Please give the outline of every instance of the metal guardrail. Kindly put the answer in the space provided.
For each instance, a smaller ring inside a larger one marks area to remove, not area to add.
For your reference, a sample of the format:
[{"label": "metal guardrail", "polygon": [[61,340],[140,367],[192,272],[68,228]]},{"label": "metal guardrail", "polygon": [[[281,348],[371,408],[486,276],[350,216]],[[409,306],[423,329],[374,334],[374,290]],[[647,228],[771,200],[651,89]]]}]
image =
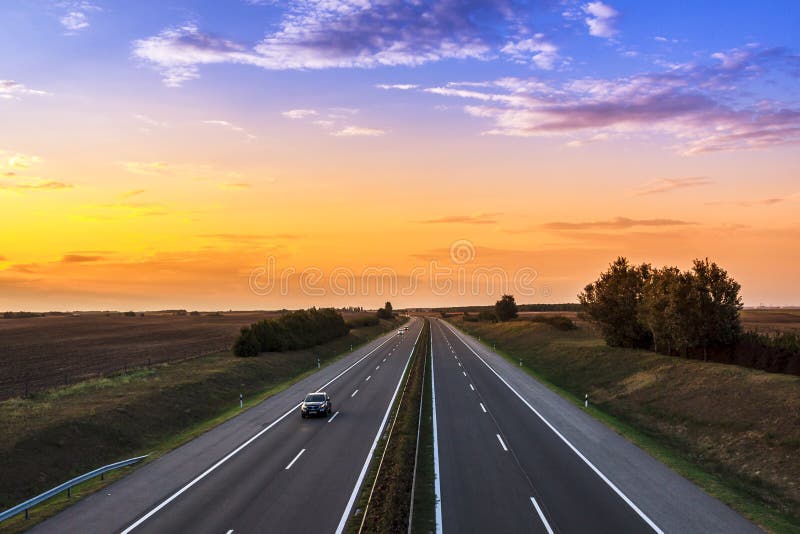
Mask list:
[{"label": "metal guardrail", "polygon": [[104,466],[74,478],[39,495],[7,510],[0,514],[0,522],[10,518],[24,511],[27,519],[30,508],[55,496],[66,490],[70,496],[71,488],[76,485],[89,480],[97,476],[103,476],[106,472],[134,464],[148,457],[148,455],[138,457],[132,458]]}]

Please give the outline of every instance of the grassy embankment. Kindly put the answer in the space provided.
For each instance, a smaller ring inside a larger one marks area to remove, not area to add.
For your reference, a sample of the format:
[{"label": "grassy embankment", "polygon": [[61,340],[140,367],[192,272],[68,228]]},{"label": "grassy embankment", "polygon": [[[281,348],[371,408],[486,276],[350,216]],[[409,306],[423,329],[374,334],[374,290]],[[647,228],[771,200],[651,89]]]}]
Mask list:
[{"label": "grassy embankment", "polygon": [[[423,385],[427,358],[430,326],[427,319],[417,342],[412,359],[404,378],[405,383],[395,402],[396,407],[393,418],[387,423],[387,429],[379,442],[356,504],[356,511],[351,517],[347,526],[348,532],[378,533],[407,531],[414,473],[417,438]],[[415,508],[415,513],[426,513]]]},{"label": "grassy embankment", "polygon": [[589,393],[593,415],[713,495],[768,530],[776,532],[800,532],[800,377],[768,373],[740,367],[665,356],[646,351],[609,347],[584,324],[574,331],[560,331],[547,324],[521,320],[504,323],[472,323],[450,317],[451,322],[490,346],[496,344],[498,352],[515,363],[522,359],[525,370],[563,396],[582,406],[584,393]]},{"label": "grassy embankment", "polygon": [[[238,398],[240,393],[244,394],[245,408],[257,404],[317,370],[316,356],[320,357],[322,365],[329,364],[348,352],[351,345],[358,346],[397,326],[401,321],[396,319],[375,325],[353,329],[350,334],[314,348],[302,351],[263,354],[252,358],[237,358],[226,352],[177,363],[170,363],[111,377],[86,381],[62,388],[34,394],[27,398],[12,398],[0,403],[0,509],[4,510],[73,477],[97,467],[125,458],[151,453],[149,461],[240,413]],[[19,532],[65,507],[71,502],[100,488],[124,474],[125,469],[106,476],[106,482],[95,480],[73,489],[71,501],[64,494],[34,508],[28,521],[21,515],[0,524],[0,532]]]}]

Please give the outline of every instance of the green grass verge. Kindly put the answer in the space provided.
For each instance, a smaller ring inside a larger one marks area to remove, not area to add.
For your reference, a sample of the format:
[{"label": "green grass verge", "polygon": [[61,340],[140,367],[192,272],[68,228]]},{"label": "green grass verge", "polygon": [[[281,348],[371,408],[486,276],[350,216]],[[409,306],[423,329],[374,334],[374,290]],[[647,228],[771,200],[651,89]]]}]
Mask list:
[{"label": "green grass verge", "polygon": [[393,415],[387,423],[387,427],[378,443],[356,503],[355,508],[346,526],[347,532],[379,533],[388,532],[405,532],[408,527],[408,517],[414,466],[414,453],[416,448],[417,426],[422,389],[422,378],[430,324],[426,321],[414,348],[412,358],[402,378],[404,386],[393,405]]},{"label": "green grass verge", "polygon": [[[425,380],[423,385],[422,406],[422,415],[420,423],[419,454],[417,462],[416,481],[414,496],[412,523],[412,532],[416,534],[426,534],[435,532],[436,526],[435,507],[436,503],[433,436],[433,416],[431,371],[432,361],[428,354],[426,362]],[[430,347],[430,340],[425,341]]]},{"label": "green grass verge", "polygon": [[[244,393],[245,409],[255,405],[317,371],[316,356],[325,367],[349,353],[350,346],[357,347],[396,327],[402,321],[395,320],[353,330],[349,335],[305,351],[266,354],[252,358],[236,358],[226,352],[135,371],[127,374],[92,380],[22,398],[7,399],[0,404],[0,509],[6,509],[67,480],[100,466],[122,459],[150,453],[149,462],[242,412],[238,403],[239,392]],[[19,515],[0,524],[0,532],[20,532],[51,516],[82,497],[99,490],[132,470],[135,466],[105,475],[105,481],[93,480],[73,488],[71,500],[64,494],[34,507],[29,521]]]},{"label": "green grass verge", "polygon": [[[479,339],[481,343],[516,365],[522,360],[524,371],[553,391],[583,409],[585,391],[591,393],[588,413],[743,515],[770,532],[783,533],[800,533],[800,512],[785,488],[747,473],[737,472],[728,457],[709,442],[727,440],[754,432],[758,411],[752,417],[744,405],[771,400],[768,389],[794,385],[796,378],[729,366],[678,359],[646,352],[608,347],[584,328],[582,332],[559,332],[545,325],[467,323],[449,318],[452,324]],[[709,396],[716,394],[733,399],[726,408],[732,420],[724,420],[712,409],[703,410]],[[772,442],[783,446],[762,450],[758,454],[784,455],[787,447],[791,448],[794,438],[782,440],[776,435]],[[717,390],[705,391],[700,388],[709,381],[718,381]],[[733,392],[720,391],[730,374]],[[687,397],[689,406],[674,400],[676,396]],[[745,387],[752,397],[740,394]],[[651,383],[652,375],[662,380]]]}]

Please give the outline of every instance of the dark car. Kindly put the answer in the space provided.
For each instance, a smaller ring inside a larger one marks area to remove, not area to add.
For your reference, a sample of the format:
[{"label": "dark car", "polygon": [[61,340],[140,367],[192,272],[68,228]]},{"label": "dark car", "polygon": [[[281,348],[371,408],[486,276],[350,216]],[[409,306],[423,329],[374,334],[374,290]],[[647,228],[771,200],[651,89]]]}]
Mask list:
[{"label": "dark car", "polygon": [[330,416],[332,412],[332,405],[330,397],[326,392],[316,392],[307,394],[300,407],[302,419],[303,418],[314,416]]}]

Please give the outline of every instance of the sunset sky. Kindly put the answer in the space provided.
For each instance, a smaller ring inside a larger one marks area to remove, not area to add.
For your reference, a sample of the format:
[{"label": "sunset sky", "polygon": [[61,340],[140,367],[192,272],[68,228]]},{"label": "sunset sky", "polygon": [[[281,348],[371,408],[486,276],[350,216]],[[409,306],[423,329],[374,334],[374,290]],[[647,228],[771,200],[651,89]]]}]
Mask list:
[{"label": "sunset sky", "polygon": [[[527,276],[525,292],[509,286],[519,302],[568,302],[619,254],[635,261],[689,267],[693,258],[709,256],[741,283],[745,306],[800,304],[800,9],[797,1],[585,1],[233,0],[227,2],[71,0],[2,0],[0,14],[0,310],[145,309],[263,309],[320,305],[380,305],[388,298],[396,307],[493,303],[500,294],[474,272]],[[363,279],[366,273],[395,271],[400,289],[392,294]],[[287,290],[263,288],[268,271],[288,278]],[[431,268],[441,269],[454,287],[433,288]],[[356,288],[331,290],[331,281],[350,277]]]}]

